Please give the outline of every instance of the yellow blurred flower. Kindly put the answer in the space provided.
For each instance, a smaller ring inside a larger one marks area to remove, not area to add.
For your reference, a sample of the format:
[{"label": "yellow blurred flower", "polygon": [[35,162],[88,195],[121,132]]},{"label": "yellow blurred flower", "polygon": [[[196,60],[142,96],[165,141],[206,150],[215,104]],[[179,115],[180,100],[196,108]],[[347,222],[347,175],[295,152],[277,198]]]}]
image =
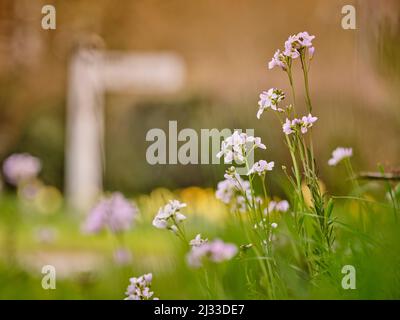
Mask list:
[{"label": "yellow blurred flower", "polygon": [[[309,188],[303,180],[302,184],[301,189],[302,187],[302,192],[306,205],[310,207],[313,207],[313,204],[311,192]],[[319,189],[322,195],[323,194],[324,194],[326,190],[325,184],[320,180],[318,180]]]}]

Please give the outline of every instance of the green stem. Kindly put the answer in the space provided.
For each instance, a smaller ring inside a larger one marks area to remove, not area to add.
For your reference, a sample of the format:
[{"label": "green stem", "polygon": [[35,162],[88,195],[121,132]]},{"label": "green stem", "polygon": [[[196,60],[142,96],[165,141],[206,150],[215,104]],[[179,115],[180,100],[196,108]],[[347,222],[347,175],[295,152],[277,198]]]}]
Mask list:
[{"label": "green stem", "polygon": [[306,93],[306,101],[308,108],[308,110],[311,114],[312,110],[312,106],[310,96],[309,84],[308,73],[308,69],[307,64],[305,60],[305,55],[303,50],[300,55],[301,63],[303,72],[305,89]]}]

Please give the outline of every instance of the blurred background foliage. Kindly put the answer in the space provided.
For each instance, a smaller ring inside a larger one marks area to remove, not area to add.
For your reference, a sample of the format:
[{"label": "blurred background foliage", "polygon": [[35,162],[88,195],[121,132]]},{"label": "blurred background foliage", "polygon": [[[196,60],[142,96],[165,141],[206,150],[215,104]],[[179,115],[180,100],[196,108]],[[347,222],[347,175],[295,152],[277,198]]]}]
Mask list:
[{"label": "blurred background foliage", "polygon": [[[266,63],[288,35],[305,30],[316,35],[316,52],[311,71],[311,86],[316,112],[320,120],[315,130],[317,150],[322,176],[332,190],[339,190],[346,186],[345,182],[332,179],[335,174],[325,165],[332,149],[338,145],[354,146],[356,167],[366,170],[375,169],[377,162],[382,163],[389,169],[397,166],[400,153],[400,127],[399,70],[400,40],[399,4],[396,0],[372,1],[350,1],[357,9],[357,30],[345,30],[341,28],[341,7],[349,1],[330,1],[314,0],[303,3],[291,1],[198,1],[189,3],[178,0],[125,1],[117,4],[111,0],[87,1],[56,1],[0,0],[0,159],[16,151],[28,151],[43,160],[42,178],[48,183],[63,189],[66,88],[67,67],[72,48],[79,39],[88,34],[97,34],[103,39],[108,49],[135,52],[167,50],[176,52],[184,58],[187,68],[187,80],[184,89],[172,96],[143,95],[132,92],[107,97],[106,110],[106,161],[105,190],[119,190],[132,195],[148,191],[159,186],[174,188],[193,185],[214,186],[224,170],[216,166],[196,165],[149,166],[145,158],[145,152],[150,143],[145,141],[146,132],[152,128],[167,128],[169,120],[178,120],[178,129],[193,128],[199,132],[200,128],[255,128],[256,135],[262,137],[268,147],[267,152],[260,156],[275,160],[278,166],[288,163],[288,155],[284,148],[280,130],[274,120],[266,113],[260,122],[255,117],[259,92],[272,86],[280,87],[289,92],[284,74],[276,70],[267,71]],[[40,29],[42,4],[55,4],[57,11],[57,29],[53,31]],[[303,91],[299,84],[297,91],[301,98]],[[300,80],[300,70],[296,70],[295,78]]]}]

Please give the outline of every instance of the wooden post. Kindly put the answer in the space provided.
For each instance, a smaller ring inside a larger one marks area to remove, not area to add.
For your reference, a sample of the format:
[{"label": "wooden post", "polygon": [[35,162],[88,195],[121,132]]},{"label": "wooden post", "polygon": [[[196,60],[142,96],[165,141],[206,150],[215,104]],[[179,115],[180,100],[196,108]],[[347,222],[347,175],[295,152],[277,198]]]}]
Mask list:
[{"label": "wooden post", "polygon": [[150,53],[132,54],[113,52],[90,48],[79,48],[70,59],[67,100],[67,135],[65,159],[66,163],[65,186],[67,201],[71,208],[81,211],[87,210],[102,192],[102,180],[104,164],[104,95],[105,91],[118,92],[127,92],[161,93],[174,92],[183,86],[185,70],[183,61],[176,55],[171,53]]}]

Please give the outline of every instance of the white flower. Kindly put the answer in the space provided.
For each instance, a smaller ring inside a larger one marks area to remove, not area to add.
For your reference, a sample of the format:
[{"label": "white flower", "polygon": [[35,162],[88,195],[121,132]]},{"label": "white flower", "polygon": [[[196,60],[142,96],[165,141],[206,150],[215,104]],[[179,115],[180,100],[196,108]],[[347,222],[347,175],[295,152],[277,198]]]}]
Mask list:
[{"label": "white flower", "polygon": [[195,247],[197,247],[203,245],[203,244],[208,242],[208,239],[203,239],[201,238],[201,234],[197,234],[196,237],[189,242],[190,246]]},{"label": "white flower", "polygon": [[291,120],[287,119],[286,120],[282,127],[283,131],[286,135],[288,135],[295,132],[296,130],[300,130],[301,133],[304,134],[308,132],[308,131],[318,119],[317,117],[313,116],[310,114],[306,115],[308,116],[304,116],[300,119],[294,118],[296,119]]},{"label": "white flower", "polygon": [[266,149],[266,146],[261,142],[261,138],[259,137],[247,136],[246,141],[247,142],[254,143],[254,146],[255,148]]},{"label": "white flower", "polygon": [[293,59],[297,59],[300,55],[300,51],[305,48],[311,48],[312,46],[312,40],[316,37],[307,33],[309,32],[301,32],[296,35],[289,36],[288,40],[285,43],[285,49],[283,53],[284,55]]},{"label": "white flower", "polygon": [[316,37],[313,35],[309,35],[308,32],[301,32],[299,33],[298,33],[296,37],[297,37],[297,41],[299,42],[300,47],[312,47],[312,40]]},{"label": "white flower", "polygon": [[313,126],[313,123],[317,121],[318,119],[318,118],[313,116],[310,114],[307,115],[309,116],[303,116],[301,122],[301,131],[303,134],[307,132],[307,130]]},{"label": "white flower", "polygon": [[255,148],[259,148],[264,149],[267,147],[261,143],[261,138],[259,137],[248,136],[246,133],[240,133],[236,130],[231,136],[222,141],[221,146],[221,150],[216,154],[217,158],[224,157],[224,163],[230,163],[233,161],[240,163],[244,161],[248,154],[251,149]]},{"label": "white flower", "polygon": [[283,132],[287,135],[288,135],[294,132],[294,130],[292,128],[292,122],[288,119],[286,117],[286,120],[282,127],[283,128]]},{"label": "white flower", "polygon": [[278,226],[278,224],[276,223],[271,223],[271,227],[274,229],[276,229]]},{"label": "white flower", "polygon": [[339,162],[345,158],[347,158],[352,157],[353,153],[353,152],[352,148],[337,147],[332,153],[332,157],[333,158],[329,159],[328,164],[331,166],[336,166]]},{"label": "white flower", "polygon": [[154,292],[150,291],[151,284],[152,280],[152,275],[153,274],[149,273],[136,278],[137,277],[130,278],[130,284],[127,289],[126,293],[127,297],[126,296],[125,300],[151,300],[149,299],[153,297],[155,301],[159,299],[154,297],[153,296]]},{"label": "white flower", "polygon": [[186,219],[186,216],[179,212],[176,212],[175,216],[175,220],[178,222],[180,222]]},{"label": "white flower", "polygon": [[259,105],[259,109],[257,113],[257,118],[260,119],[261,115],[265,109],[270,108],[276,111],[283,112],[283,109],[279,108],[278,107],[279,102],[280,102],[285,98],[285,94],[280,90],[275,88],[271,88],[267,91],[263,91],[260,95],[260,99],[258,103]]},{"label": "white flower", "polygon": [[264,175],[266,172],[267,171],[272,171],[272,170],[274,166],[274,161],[268,162],[264,160],[259,160],[261,161],[256,162],[248,172],[247,175],[249,175],[255,173],[259,175],[260,176]]},{"label": "white flower", "polygon": [[282,52],[278,49],[271,60],[268,64],[268,68],[271,69],[272,69],[276,66],[280,67],[284,70],[286,70],[286,65],[285,56],[281,53]]},{"label": "white flower", "polygon": [[246,199],[243,195],[244,193],[249,201],[251,198],[251,192],[250,185],[249,181],[243,180],[236,172],[234,167],[231,167],[224,176],[225,176],[225,180],[219,182],[217,186],[216,194],[216,198],[220,200],[224,203],[230,205],[231,212],[235,212],[237,211],[242,212],[246,212]]},{"label": "white flower", "polygon": [[294,35],[290,36],[289,36],[288,40],[285,43],[285,49],[283,53],[284,55],[293,59],[295,59],[299,57],[300,55],[299,50],[298,52],[296,44],[297,42],[297,37]]},{"label": "white flower", "polygon": [[168,223],[167,220],[158,218],[159,217],[155,217],[153,220],[152,225],[157,228],[162,229],[164,229],[168,227]]},{"label": "white flower", "polygon": [[165,206],[160,208],[157,214],[154,218],[152,223],[155,228],[164,229],[168,228],[173,231],[177,227],[173,225],[181,222],[187,218],[180,211],[180,209],[186,207],[186,203],[182,203],[177,200],[170,200]]}]

